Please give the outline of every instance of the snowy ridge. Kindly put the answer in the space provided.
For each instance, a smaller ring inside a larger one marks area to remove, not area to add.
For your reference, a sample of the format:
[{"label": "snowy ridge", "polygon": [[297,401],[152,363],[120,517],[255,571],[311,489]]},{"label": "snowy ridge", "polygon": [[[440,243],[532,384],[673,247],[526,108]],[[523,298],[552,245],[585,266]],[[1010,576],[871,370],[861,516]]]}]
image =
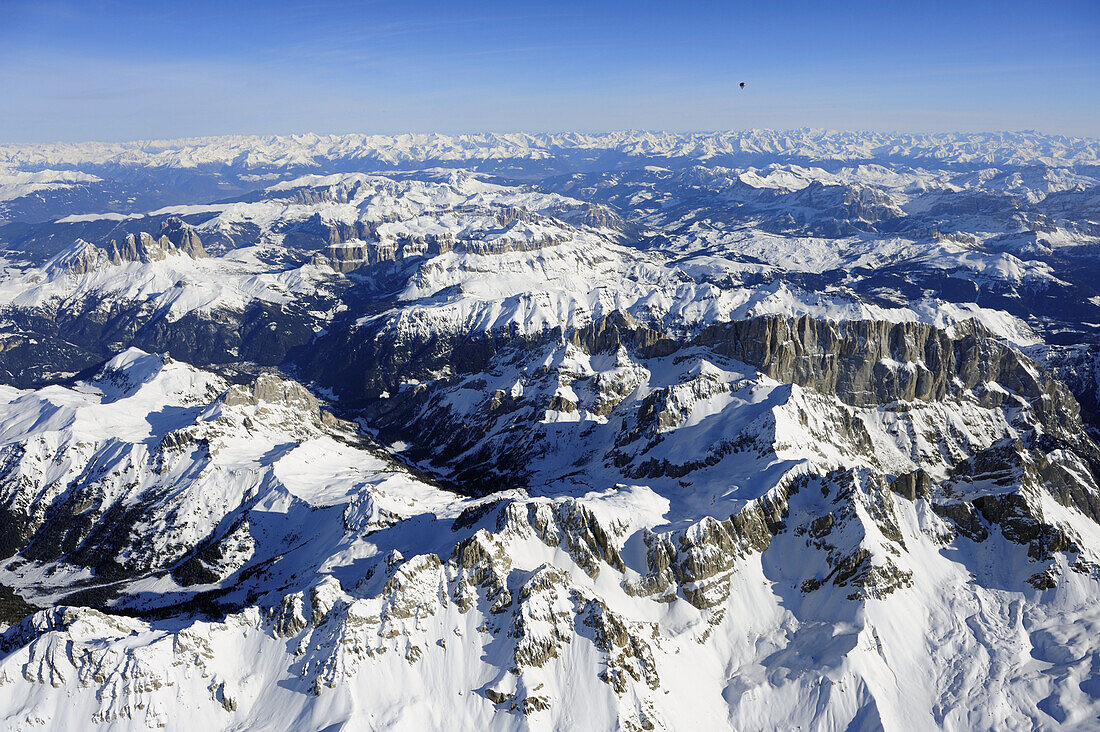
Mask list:
[{"label": "snowy ridge", "polygon": [[[135,609],[202,597],[203,607],[229,609],[223,620],[155,623],[62,605],[36,614],[5,632],[0,672],[10,688],[64,688],[67,695],[8,697],[9,721],[178,727],[177,700],[190,699],[187,724],[320,727],[349,720],[396,727],[490,724],[506,728],[554,728],[577,724],[678,726],[693,720],[755,728],[791,723],[812,726],[863,716],[885,726],[996,726],[1014,719],[1084,721],[1098,705],[1076,685],[1087,677],[1062,651],[1100,653],[1077,633],[1098,623],[1091,597],[1100,581],[1094,552],[1100,526],[1024,477],[1022,493],[989,491],[970,467],[940,489],[918,479],[908,489],[877,472],[880,458],[858,466],[859,441],[830,440],[831,454],[819,450],[841,405],[770,382],[742,367],[734,373],[700,361],[665,398],[676,417],[656,422],[667,439],[702,444],[690,431],[716,418],[734,435],[744,410],[737,397],[764,388],[780,394],[759,414],[772,423],[729,459],[760,465],[734,472],[763,481],[736,487],[724,512],[705,498],[733,465],[711,462],[676,480],[548,498],[515,492],[467,500],[427,485],[363,448],[331,441],[348,427],[317,417],[316,402],[300,387],[269,378],[218,393],[225,382],[180,364],[131,350],[115,359],[83,387],[11,394],[5,422],[52,404],[51,427],[5,433],[6,443],[53,434],[105,476],[122,440],[144,446],[170,403],[191,404],[161,441],[160,456],[121,458],[135,470],[145,461],[163,481],[186,472],[198,453],[208,465],[162,508],[143,507],[153,533],[122,552],[108,595],[117,606]],[[50,557],[7,565],[3,582],[16,582],[33,602],[102,581],[83,569],[79,545],[51,570]],[[943,426],[916,427],[942,408],[914,404],[914,413],[882,411],[876,451],[894,442],[909,458],[882,457],[899,472],[917,461],[941,477],[956,474],[928,462],[926,444],[906,445],[904,434],[948,434]],[[946,404],[941,413],[975,436],[962,449],[978,457],[1025,433],[1035,417],[984,407],[987,425]],[[138,499],[85,471],[76,495],[104,520],[112,514],[106,501]],[[1005,672],[947,685],[962,650],[993,654]],[[97,448],[95,424],[108,420],[120,434]],[[1030,656],[1008,655],[1014,631],[1029,639]],[[181,525],[162,511],[199,498]],[[35,451],[22,448],[21,473],[34,476]],[[1016,511],[1011,522],[995,511],[1002,500]],[[1075,457],[1046,454],[1073,471]],[[741,392],[710,388],[732,378]],[[966,704],[992,693],[998,705]]]},{"label": "snowy ridge", "polygon": [[44,169],[31,172],[19,170],[17,166],[0,164],[0,202],[25,196],[39,191],[60,189],[102,180],[96,176],[75,171],[71,171]]},{"label": "snowy ridge", "polygon": [[471,134],[345,135],[233,136],[119,143],[12,144],[0,146],[0,163],[21,166],[77,166],[85,164],[184,168],[205,165],[239,165],[245,168],[317,166],[321,160],[362,160],[387,165],[429,161],[454,162],[502,159],[539,160],[581,150],[608,150],[634,157],[709,159],[731,155],[746,155],[835,160],[867,160],[885,158],[906,158],[946,163],[1079,165],[1096,164],[1100,157],[1100,142],[1086,138],[1051,137],[1029,132],[1006,132],[979,134],[891,134],[802,129],[787,131],[756,130],[690,134],[624,131],[601,134]]},{"label": "snowy ridge", "polygon": [[[900,305],[870,302],[843,292],[815,292],[777,280],[748,287],[746,281],[760,274],[833,271],[906,262],[944,271],[961,270],[1008,285],[1058,283],[1049,266],[1004,252],[979,251],[971,243],[942,240],[794,237],[748,228],[725,232],[693,226],[675,235],[667,254],[642,250],[624,243],[624,225],[611,210],[570,197],[484,182],[476,174],[450,172],[415,180],[360,174],[305,176],[271,186],[255,201],[226,204],[193,230],[219,259],[127,257],[121,267],[105,267],[105,255],[80,242],[39,269],[16,270],[0,281],[0,303],[47,309],[105,295],[137,303],[174,321],[193,311],[244,310],[254,301],[282,303],[307,292],[329,298],[315,307],[318,329],[345,306],[338,301],[352,271],[378,289],[398,288],[396,307],[357,322],[387,321],[406,338],[488,331],[534,334],[558,327],[567,330],[583,327],[618,309],[683,330],[770,313],[852,320],[922,321],[944,326],[974,318],[1010,341],[1030,346],[1036,337],[1018,318],[968,303],[959,305],[930,299]],[[256,245],[232,249],[242,230],[259,231]],[[301,249],[296,264],[281,253]]]}]

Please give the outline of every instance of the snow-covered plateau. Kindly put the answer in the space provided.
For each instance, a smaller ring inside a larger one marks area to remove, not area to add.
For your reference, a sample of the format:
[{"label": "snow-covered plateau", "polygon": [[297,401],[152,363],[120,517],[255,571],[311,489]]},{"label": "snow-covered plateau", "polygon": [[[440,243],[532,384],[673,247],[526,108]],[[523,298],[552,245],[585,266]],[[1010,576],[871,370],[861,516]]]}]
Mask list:
[{"label": "snow-covered plateau", "polygon": [[0,727],[7,729],[536,729],[928,730],[1100,729],[1100,141],[1021,133],[917,135],[760,130],[688,135],[663,133],[234,137],[110,144],[0,145]]}]

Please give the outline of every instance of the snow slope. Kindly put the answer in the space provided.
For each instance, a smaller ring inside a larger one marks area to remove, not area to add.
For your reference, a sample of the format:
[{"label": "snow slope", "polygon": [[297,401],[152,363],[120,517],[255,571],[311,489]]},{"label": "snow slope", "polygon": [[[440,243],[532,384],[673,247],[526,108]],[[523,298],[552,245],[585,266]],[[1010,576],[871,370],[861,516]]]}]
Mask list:
[{"label": "snow slope", "polygon": [[[873,433],[874,455],[862,455],[857,439],[821,441],[849,407],[738,367],[653,365],[674,420],[658,420],[662,452],[682,461],[721,435],[749,437],[732,455],[669,480],[610,482],[601,490],[550,488],[541,497],[520,489],[471,500],[426,484],[321,412],[304,389],[267,376],[244,388],[161,357],[128,350],[88,382],[30,392],[8,390],[3,422],[7,469],[7,510],[35,494],[43,537],[69,506],[107,521],[116,502],[140,508],[122,537],[65,535],[62,555],[31,540],[25,558],[7,562],[0,579],[36,603],[57,605],[10,627],[3,637],[3,709],[9,725],[195,728],[320,728],[343,723],[399,728],[487,725],[504,728],[700,726],[762,729],[776,726],[917,728],[1084,724],[1096,714],[1088,660],[1095,652],[1098,525],[1023,476],[994,487],[947,467],[959,450],[980,456],[1035,429],[1030,410],[928,403],[855,414]],[[919,464],[940,478],[910,495],[889,480]],[[939,458],[926,437],[954,431],[965,438]],[[117,614],[172,607],[193,609],[154,621]],[[73,607],[94,588],[109,612]],[[999,518],[986,499],[1016,507],[1014,523]],[[1081,462],[1069,452],[1044,458],[1074,471]],[[86,565],[113,553],[114,573]]]},{"label": "snow slope", "polygon": [[363,160],[398,165],[408,162],[513,159],[537,160],[575,151],[616,151],[632,157],[685,157],[702,160],[740,154],[825,160],[857,160],[894,157],[927,160],[934,165],[955,162],[992,165],[1031,163],[1095,164],[1100,154],[1100,143],[1088,138],[1049,137],[1029,132],[1007,132],[983,134],[894,134],[803,129],[787,131],[758,130],[680,134],[661,132],[623,131],[600,134],[466,134],[342,135],[234,136],[120,143],[12,144],[0,146],[0,161],[12,165],[138,165],[156,167],[189,167],[240,162],[247,168],[306,166],[323,159]]}]

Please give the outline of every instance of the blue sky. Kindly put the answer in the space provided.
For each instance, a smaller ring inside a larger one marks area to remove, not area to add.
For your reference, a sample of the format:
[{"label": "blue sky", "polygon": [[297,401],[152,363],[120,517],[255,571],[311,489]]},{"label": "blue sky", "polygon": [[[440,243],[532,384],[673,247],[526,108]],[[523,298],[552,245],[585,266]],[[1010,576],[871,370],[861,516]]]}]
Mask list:
[{"label": "blue sky", "polygon": [[0,141],[115,140],[237,133],[571,130],[648,129],[691,130],[816,127],[917,131],[1034,129],[1059,134],[1100,136],[1100,3],[1095,0],[972,2],[598,2],[406,2],[251,1],[129,2],[106,0],[0,0]]}]

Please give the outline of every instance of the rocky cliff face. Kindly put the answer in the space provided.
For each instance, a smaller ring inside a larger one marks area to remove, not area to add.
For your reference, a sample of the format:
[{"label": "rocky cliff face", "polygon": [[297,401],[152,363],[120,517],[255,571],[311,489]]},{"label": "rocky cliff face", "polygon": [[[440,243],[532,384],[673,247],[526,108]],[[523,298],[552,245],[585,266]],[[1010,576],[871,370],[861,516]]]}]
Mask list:
[{"label": "rocky cliff face", "polygon": [[162,224],[159,239],[148,233],[129,234],[120,242],[112,238],[102,248],[78,239],[75,245],[56,257],[47,268],[47,272],[85,275],[108,266],[130,262],[151,263],[173,255],[184,255],[194,258],[205,257],[206,253],[195,230],[175,217],[168,217]]},{"label": "rocky cliff face", "polygon": [[[732,452],[747,449],[762,426],[755,421],[741,434],[707,436],[708,446],[692,459],[673,463],[656,447],[682,425],[694,427],[693,411],[701,404],[724,404],[767,389],[777,403],[784,399],[789,408],[825,411],[822,424],[807,424],[813,439],[842,444],[844,451],[872,454],[881,420],[890,413],[891,431],[906,423],[931,447],[941,440],[936,430],[947,430],[950,442],[934,448],[938,464],[948,468],[984,440],[1011,434],[995,423],[1006,418],[1016,431],[1036,429],[1098,465],[1095,445],[1085,436],[1080,410],[1070,393],[1030,360],[973,323],[960,326],[951,334],[922,323],[837,322],[775,316],[710,326],[693,335],[677,335],[639,324],[621,312],[567,335],[451,341],[442,338],[429,349],[416,349],[368,335],[370,360],[359,360],[357,349],[350,350],[348,363],[335,368],[357,371],[360,380],[337,389],[393,389],[387,398],[374,401],[367,413],[385,438],[415,444],[413,455],[464,478],[477,476],[471,489],[484,490],[497,480],[526,482],[534,478],[539,457],[554,451],[562,421],[569,421],[588,438],[589,449],[577,457],[577,464],[610,461],[633,477],[675,476],[719,461]],[[952,410],[981,415],[982,428],[960,430],[949,425]],[[914,465],[930,457],[915,445],[906,448]],[[776,391],[775,382],[798,385],[806,394]],[[368,397],[361,391],[342,391],[348,402]],[[525,367],[532,361],[548,364],[535,371]],[[663,373],[678,364],[678,375]]]}]

